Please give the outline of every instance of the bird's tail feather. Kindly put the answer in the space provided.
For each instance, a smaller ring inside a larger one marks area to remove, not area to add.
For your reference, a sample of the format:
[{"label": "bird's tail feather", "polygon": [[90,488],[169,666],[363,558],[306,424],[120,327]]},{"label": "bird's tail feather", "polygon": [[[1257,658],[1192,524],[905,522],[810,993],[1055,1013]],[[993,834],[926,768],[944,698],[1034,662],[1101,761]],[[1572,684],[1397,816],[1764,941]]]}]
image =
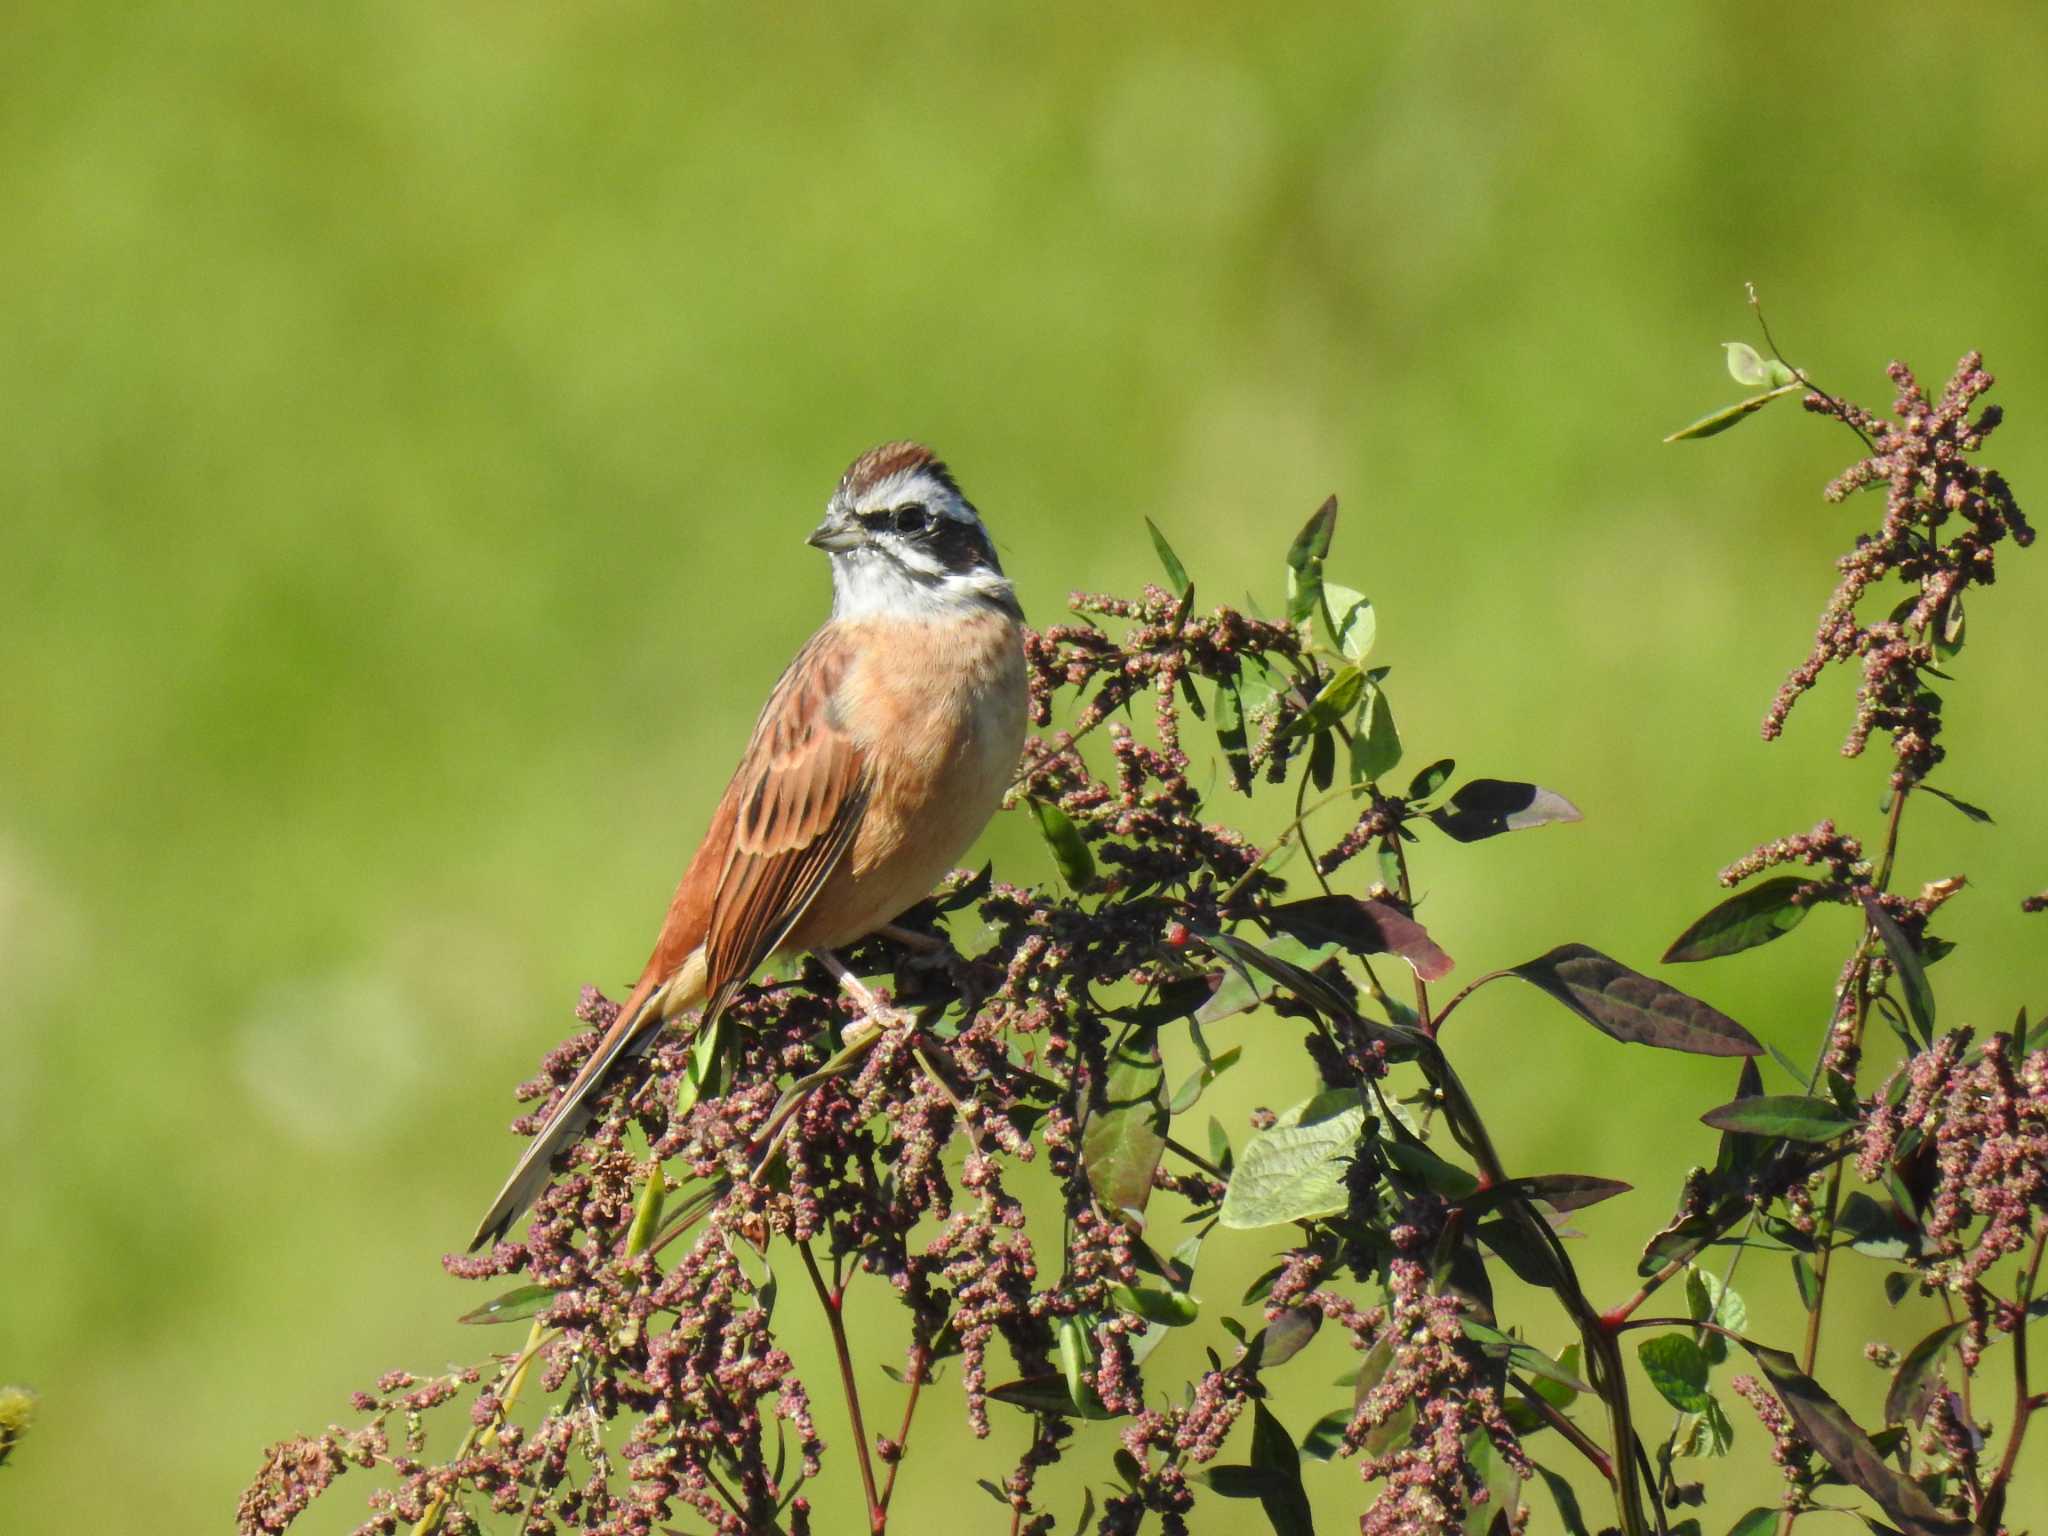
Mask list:
[{"label": "bird's tail feather", "polygon": [[620,1064],[645,1050],[658,1037],[662,1023],[698,999],[687,992],[701,992],[701,981],[688,973],[701,967],[686,966],[683,971],[663,981],[652,975],[644,978],[521,1156],[471,1240],[470,1252],[502,1239],[551,1178],[553,1156],[582,1136],[594,1114],[589,1099]]}]

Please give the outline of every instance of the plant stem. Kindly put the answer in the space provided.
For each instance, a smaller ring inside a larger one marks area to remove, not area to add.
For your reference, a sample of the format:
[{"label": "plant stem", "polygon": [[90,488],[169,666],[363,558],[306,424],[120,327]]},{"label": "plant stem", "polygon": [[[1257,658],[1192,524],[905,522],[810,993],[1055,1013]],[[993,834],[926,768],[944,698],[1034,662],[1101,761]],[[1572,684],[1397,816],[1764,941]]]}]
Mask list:
[{"label": "plant stem", "polygon": [[2007,1490],[2032,1414],[2044,1401],[2031,1393],[2027,1334],[2028,1312],[2048,1244],[2048,1226],[2038,1234],[2031,1259],[2020,1280],[2015,1304],[2019,1317],[2013,1333],[2014,1361],[2014,1410],[2003,1455],[1979,1508],[1977,1526],[1980,1531],[1997,1531],[2002,1516]]},{"label": "plant stem", "polygon": [[858,1460],[869,1517],[869,1530],[879,1536],[886,1528],[886,1511],[878,1494],[843,1316],[845,1286],[828,1287],[806,1240],[795,1245],[810,1279],[824,1309],[833,1340],[851,1425],[858,1452]]},{"label": "plant stem", "polygon": [[[499,1431],[521,1394],[532,1364],[543,1345],[552,1338],[537,1317],[531,1325],[527,1342],[519,1354],[506,1366],[499,1379],[507,1384],[499,1395],[496,1411],[485,1424],[471,1426],[451,1460],[451,1464],[461,1463],[480,1443],[489,1444],[497,1440]],[[411,1536],[432,1536],[439,1531],[452,1495],[446,1488],[436,1492],[420,1519],[412,1528]]]},{"label": "plant stem", "polygon": [[908,1394],[896,1441],[896,1457],[889,1465],[879,1498],[880,1507],[885,1515],[889,1507],[922,1386],[929,1368],[929,1347],[920,1340],[913,1345],[908,1382]]}]

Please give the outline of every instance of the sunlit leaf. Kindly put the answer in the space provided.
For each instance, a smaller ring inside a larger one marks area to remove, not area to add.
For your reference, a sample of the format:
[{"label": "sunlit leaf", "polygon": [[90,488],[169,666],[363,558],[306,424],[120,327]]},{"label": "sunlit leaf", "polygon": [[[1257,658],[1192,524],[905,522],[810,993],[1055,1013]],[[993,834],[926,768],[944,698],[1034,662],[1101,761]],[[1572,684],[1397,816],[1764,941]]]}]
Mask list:
[{"label": "sunlit leaf", "polygon": [[1765,1536],[1774,1531],[1781,1517],[1782,1511],[1775,1507],[1758,1507],[1749,1511],[1738,1519],[1728,1532],[1728,1536]]},{"label": "sunlit leaf", "polygon": [[646,1251],[658,1229],[665,1196],[665,1179],[658,1161],[651,1166],[640,1196],[628,1232],[626,1255],[631,1260]]},{"label": "sunlit leaf", "polygon": [[[1217,951],[1232,962],[1215,990],[1195,1015],[1196,1024],[1206,1026],[1258,1006],[1272,995],[1277,984],[1267,972],[1235,960],[1225,949]],[[1312,946],[1284,935],[1263,947],[1270,956],[1291,962],[1298,969],[1308,973],[1335,952],[1335,946],[1330,944]]]},{"label": "sunlit leaf", "polygon": [[1351,743],[1352,770],[1354,782],[1376,781],[1397,766],[1402,756],[1402,748],[1384,688],[1378,683],[1369,680]]},{"label": "sunlit leaf", "polygon": [[1709,437],[1728,430],[1773,401],[1787,394],[1801,392],[1804,387],[1795,381],[1745,399],[1710,413],[1667,436],[1664,441],[1669,443]]},{"label": "sunlit leaf", "polygon": [[1665,963],[1698,961],[1728,955],[1772,941],[1795,928],[1811,910],[1811,905],[1794,900],[1797,894],[1814,883],[1797,877],[1780,877],[1744,889],[1715,906],[1686,929],[1662,956]]},{"label": "sunlit leaf", "polygon": [[1411,800],[1422,800],[1436,794],[1448,781],[1455,769],[1454,759],[1444,758],[1431,763],[1416,773],[1411,780],[1407,797]]},{"label": "sunlit leaf", "polygon": [[1085,1405],[1077,1407],[1070,1393],[1066,1378],[1059,1373],[1019,1379],[989,1388],[987,1396],[1034,1412],[1098,1420],[1119,1417],[1105,1408],[1091,1391],[1087,1392]]},{"label": "sunlit leaf", "polygon": [[1692,1338],[1682,1333],[1656,1335],[1645,1339],[1638,1345],[1639,1358],[1647,1375],[1662,1396],[1674,1407],[1686,1412],[1705,1413],[1713,1400],[1708,1389],[1709,1366],[1704,1354]]},{"label": "sunlit leaf", "polygon": [[1554,792],[1529,783],[1482,778],[1468,781],[1453,793],[1447,805],[1431,810],[1428,820],[1456,841],[1469,843],[1513,831],[1561,822],[1575,822],[1583,819],[1575,806]]},{"label": "sunlit leaf", "polygon": [[1587,946],[1570,943],[1513,969],[1513,973],[1541,989],[1595,1027],[1619,1040],[1693,1053],[1725,1056],[1762,1054],[1763,1047],[1741,1026],[1701,1001],[1632,970]]},{"label": "sunlit leaf", "polygon": [[1332,495],[1314,513],[1295,538],[1287,553],[1288,619],[1297,624],[1309,618],[1321,603],[1323,564],[1328,552],[1337,515],[1337,499]]},{"label": "sunlit leaf", "polygon": [[1182,563],[1164,534],[1148,516],[1145,523],[1155,550],[1173,591],[1178,595],[1184,594],[1191,588],[1191,582]]},{"label": "sunlit leaf", "polygon": [[1886,1424],[1916,1424],[1922,1418],[1933,1395],[1938,1390],[1942,1357],[1950,1345],[1967,1330],[1966,1320],[1943,1325],[1924,1337],[1906,1354],[1895,1372],[1885,1400],[1884,1411]]},{"label": "sunlit leaf", "polygon": [[1343,1438],[1353,1414],[1350,1408],[1341,1408],[1327,1413],[1317,1420],[1304,1435],[1300,1446],[1302,1453],[1318,1461],[1330,1461],[1341,1455],[1343,1450]]},{"label": "sunlit leaf", "polygon": [[1253,1133],[1240,1151],[1218,1217],[1223,1226],[1242,1230],[1338,1214],[1349,1205],[1344,1175],[1363,1134],[1365,1112],[1354,1095],[1330,1096],[1297,1107],[1269,1129]]},{"label": "sunlit leaf", "polygon": [[1193,1107],[1207,1088],[1226,1071],[1237,1063],[1241,1056],[1243,1046],[1233,1046],[1200,1065],[1183,1083],[1173,1096],[1169,1106],[1171,1114],[1178,1115]]},{"label": "sunlit leaf", "polygon": [[1095,879],[1094,859],[1086,841],[1074,823],[1058,805],[1033,799],[1030,804],[1044,838],[1053,855],[1058,871],[1070,890],[1078,892],[1086,889]]},{"label": "sunlit leaf", "polygon": [[1169,1120],[1156,1029],[1132,1029],[1110,1054],[1109,1070],[1098,1097],[1092,1098],[1082,1136],[1082,1159],[1092,1189],[1105,1207],[1114,1212],[1143,1212],[1150,1195],[1154,1173],[1163,1151]]},{"label": "sunlit leaf", "polygon": [[545,1309],[560,1292],[547,1286],[528,1284],[508,1291],[460,1317],[458,1321],[465,1324],[487,1324],[529,1319]]},{"label": "sunlit leaf", "polygon": [[1855,1124],[1831,1100],[1797,1095],[1762,1095],[1738,1099],[1702,1114],[1702,1122],[1716,1129],[1803,1142],[1825,1142],[1833,1139]]}]

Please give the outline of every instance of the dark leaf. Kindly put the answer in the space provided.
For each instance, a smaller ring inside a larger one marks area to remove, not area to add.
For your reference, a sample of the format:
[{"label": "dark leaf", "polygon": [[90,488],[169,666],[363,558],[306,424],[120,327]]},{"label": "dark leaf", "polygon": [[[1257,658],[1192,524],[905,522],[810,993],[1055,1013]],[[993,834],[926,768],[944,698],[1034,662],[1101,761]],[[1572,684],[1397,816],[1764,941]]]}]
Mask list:
[{"label": "dark leaf", "polygon": [[1704,416],[1667,436],[1664,441],[1668,443],[1709,437],[1729,429],[1781,396],[1802,391],[1804,386],[1794,382],[1745,399]]},{"label": "dark leaf", "polygon": [[1315,1011],[1331,1018],[1347,1018],[1354,1012],[1347,1000],[1332,987],[1308,970],[1233,935],[1217,934],[1204,937],[1204,941],[1211,949],[1249,969],[1262,972]]},{"label": "dark leaf", "polygon": [[508,1291],[460,1317],[458,1321],[465,1324],[487,1324],[529,1319],[545,1309],[559,1292],[546,1286],[529,1284]]},{"label": "dark leaf", "polygon": [[1086,1406],[1077,1408],[1070,1394],[1066,1378],[1058,1373],[1018,1379],[990,1388],[987,1396],[1033,1412],[1098,1420],[1112,1419],[1118,1416],[1108,1411],[1091,1391],[1086,1394]]},{"label": "dark leaf", "polygon": [[1275,928],[1310,946],[1336,945],[1355,955],[1390,953],[1404,960],[1425,981],[1440,980],[1455,964],[1434,942],[1422,926],[1387,902],[1331,894],[1283,904],[1270,909],[1263,917]]},{"label": "dark leaf", "polygon": [[1543,1288],[1552,1288],[1564,1282],[1555,1255],[1548,1246],[1518,1223],[1498,1217],[1478,1222],[1473,1230],[1474,1235],[1524,1283]]},{"label": "dark leaf", "polygon": [[1972,821],[1982,824],[1991,824],[1994,820],[1989,813],[1974,804],[1961,799],[1929,784],[1923,783],[1917,787],[1925,792],[1933,795],[1949,804]]},{"label": "dark leaf", "polygon": [[1763,1047],[1741,1026],[1701,1001],[1632,970],[1586,946],[1571,943],[1515,968],[1512,972],[1541,989],[1600,1030],[1619,1040],[1708,1055],[1761,1055]]},{"label": "dark leaf", "polygon": [[1530,783],[1481,778],[1469,781],[1454,792],[1447,805],[1429,812],[1429,819],[1443,832],[1460,842],[1473,842],[1508,832],[1559,822],[1575,822],[1581,819],[1578,809],[1560,795]]},{"label": "dark leaf", "polygon": [[1766,881],[1741,891],[1718,904],[1685,930],[1662,957],[1665,963],[1690,962],[1720,957],[1770,942],[1795,928],[1812,909],[1793,900],[1797,892],[1813,883],[1791,876]]},{"label": "dark leaf", "polygon": [[1567,1536],[1589,1536],[1582,1510],[1568,1481],[1559,1474],[1539,1464],[1536,1469],[1548,1488],[1557,1507],[1562,1527]]},{"label": "dark leaf", "polygon": [[1797,1095],[1762,1095],[1737,1099],[1707,1112],[1699,1118],[1710,1127],[1726,1131],[1805,1142],[1828,1142],[1855,1125],[1831,1100]]},{"label": "dark leaf", "polygon": [[1224,753],[1233,787],[1241,792],[1249,792],[1251,777],[1248,740],[1242,698],[1237,682],[1226,679],[1217,684],[1215,696],[1215,729],[1219,747]]},{"label": "dark leaf", "polygon": [[[1205,1026],[1249,1010],[1268,1000],[1277,988],[1268,970],[1243,963],[1226,947],[1209,946],[1231,963],[1219,983],[1195,1015],[1197,1025]],[[1304,974],[1311,972],[1334,952],[1330,945],[1312,947],[1285,934],[1265,947],[1267,957],[1285,961]]]},{"label": "dark leaf", "polygon": [[1092,1102],[1082,1138],[1083,1162],[1096,1197],[1112,1212],[1143,1212],[1151,1191],[1153,1176],[1164,1147],[1169,1117],[1155,1029],[1131,1029],[1111,1054],[1109,1071],[1098,1102]]},{"label": "dark leaf", "polygon": [[1799,1368],[1795,1359],[1782,1351],[1746,1344],[1801,1431],[1838,1475],[1870,1496],[1907,1536],[1964,1536],[1971,1528],[1968,1521],[1943,1513],[1917,1484],[1888,1465],[1867,1436],[1833,1398]]},{"label": "dark leaf", "polygon": [[1455,769],[1455,760],[1447,758],[1435,761],[1417,772],[1411,780],[1407,798],[1412,801],[1425,799],[1437,793],[1448,781]]},{"label": "dark leaf", "polygon": [[1819,1306],[1821,1294],[1819,1283],[1812,1265],[1804,1253],[1794,1251],[1789,1258],[1793,1269],[1796,1289],[1803,1307],[1810,1314]]},{"label": "dark leaf", "polygon": [[1277,1317],[1269,1321],[1263,1331],[1260,1364],[1262,1370],[1273,1368],[1291,1359],[1314,1338],[1324,1319],[1319,1307],[1298,1306],[1286,1309]]},{"label": "dark leaf", "polygon": [[1313,615],[1321,602],[1323,565],[1329,549],[1337,515],[1337,499],[1331,495],[1316,511],[1297,535],[1287,553],[1288,583],[1288,619],[1297,624]]},{"label": "dark leaf", "polygon": [[1267,1485],[1260,1495],[1261,1505],[1276,1536],[1314,1536],[1313,1518],[1301,1478],[1300,1457],[1294,1440],[1262,1401],[1255,1400],[1251,1460],[1252,1468],[1266,1477]]},{"label": "dark leaf", "polygon": [[1453,1202],[1469,1199],[1478,1189],[1478,1181],[1472,1173],[1444,1159],[1417,1141],[1389,1141],[1381,1149],[1388,1163],[1411,1183]]},{"label": "dark leaf", "polygon": [[1224,1498],[1251,1499],[1263,1497],[1271,1484],[1270,1476],[1244,1464],[1217,1464],[1195,1472],[1196,1478],[1216,1494]]},{"label": "dark leaf", "polygon": [[1516,1371],[1555,1383],[1575,1393],[1591,1392],[1590,1386],[1545,1353],[1490,1326],[1465,1318],[1461,1324],[1466,1336],[1481,1346],[1483,1352],[1493,1359],[1505,1361]]},{"label": "dark leaf", "polygon": [[1318,1461],[1330,1461],[1342,1454],[1344,1434],[1354,1413],[1346,1407],[1328,1412],[1317,1420],[1305,1434],[1301,1443],[1301,1449],[1304,1454]]},{"label": "dark leaf", "polygon": [[1890,1201],[1881,1201],[1859,1190],[1851,1193],[1843,1203],[1835,1222],[1836,1232],[1847,1236],[1856,1251],[1870,1257],[1891,1260],[1904,1260],[1917,1255],[1919,1248],[1918,1236],[1913,1226]]},{"label": "dark leaf", "polygon": [[1191,588],[1191,582],[1183,565],[1164,534],[1148,516],[1145,523],[1156,552],[1173,591],[1178,595],[1186,593]]},{"label": "dark leaf", "polygon": [[1095,868],[1092,854],[1078,828],[1059,806],[1034,799],[1030,804],[1045,840],[1052,852],[1060,875],[1071,891],[1079,892],[1086,889],[1094,880]]},{"label": "dark leaf", "polygon": [[1329,790],[1334,782],[1336,767],[1336,749],[1337,741],[1334,731],[1326,729],[1317,734],[1310,752],[1308,770],[1310,782],[1318,792]]},{"label": "dark leaf", "polygon": [[1900,982],[1906,1007],[1920,1033],[1920,1043],[1924,1046],[1932,1043],[1935,1012],[1933,996],[1925,975],[1920,953],[1883,906],[1877,894],[1867,889],[1860,893],[1870,922],[1882,941]]},{"label": "dark leaf", "polygon": [[1585,1208],[1630,1190],[1632,1186],[1624,1182],[1587,1175],[1559,1174],[1514,1178],[1480,1191],[1464,1202],[1466,1209],[1475,1214],[1489,1210],[1512,1198],[1541,1200],[1560,1213]]},{"label": "dark leaf", "polygon": [[1885,1275],[1883,1285],[1884,1294],[1889,1305],[1896,1307],[1913,1285],[1914,1277],[1907,1273],[1894,1271]]},{"label": "dark leaf", "polygon": [[1887,1425],[1918,1424],[1938,1388],[1941,1359],[1948,1346],[1968,1328],[1967,1321],[1944,1324],[1918,1342],[1905,1356],[1896,1371],[1885,1400],[1884,1412]]}]

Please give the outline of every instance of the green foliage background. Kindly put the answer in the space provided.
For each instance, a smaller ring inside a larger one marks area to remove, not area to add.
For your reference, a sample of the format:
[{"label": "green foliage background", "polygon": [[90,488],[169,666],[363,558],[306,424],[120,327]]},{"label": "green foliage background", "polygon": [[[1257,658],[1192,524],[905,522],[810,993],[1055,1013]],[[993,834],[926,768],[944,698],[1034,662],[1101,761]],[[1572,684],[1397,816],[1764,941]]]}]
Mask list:
[{"label": "green foliage background", "polygon": [[[42,1418],[0,1480],[7,1531],[221,1529],[266,1440],[344,1415],[346,1392],[392,1364],[431,1369],[504,1341],[451,1323],[478,1296],[437,1274],[513,1156],[509,1089],[566,1029],[578,983],[628,981],[761,695],[826,602],[825,568],[800,539],[849,456],[897,434],[937,443],[990,517],[1033,618],[1053,621],[1068,587],[1127,589],[1155,574],[1142,514],[1166,528],[1212,601],[1276,591],[1285,539],[1328,490],[1346,501],[1331,576],[1371,592],[1409,751],[1564,790],[1585,824],[1423,855],[1424,918],[1468,975],[1577,938],[1643,966],[1716,895],[1712,872],[1755,842],[1833,813],[1874,839],[1882,767],[1835,759],[1848,696],[1839,678],[1766,750],[1755,723],[1808,634],[1858,515],[1817,498],[1851,440],[1782,406],[1718,442],[1663,448],[1660,434],[1733,396],[1716,344],[1749,333],[1740,283],[1759,282],[1785,345],[1826,383],[1879,407],[1895,351],[1938,380],[1967,345],[1985,346],[2011,420],[1994,454],[2040,522],[2048,481],[2040,9],[1768,6],[915,6],[31,4],[9,11],[0,55],[0,1069],[0,1373],[43,1392]],[[1967,869],[1974,888],[1943,915],[1961,950],[1935,973],[1945,1020],[1996,1028],[2043,992],[2044,927],[2016,902],[2048,882],[2040,623],[2048,557],[2021,555],[1971,616],[1942,784],[1993,809],[1995,829],[1916,803],[1903,846],[1907,881]],[[1639,1189],[1582,1220],[1594,1296],[1617,1301],[1733,1067],[1624,1049],[1514,989],[1460,1011],[1451,1045],[1518,1170],[1613,1173]],[[1826,915],[1770,951],[1671,975],[1803,1059],[1850,935]],[[1008,1468],[1021,1426],[974,1448],[949,1388],[921,1416],[902,1499],[1000,1522],[961,1478]],[[1926,1328],[1884,1317],[1876,1266],[1845,1266],[1820,1374],[1875,1397],[1861,1341]],[[1306,1062],[1263,1048],[1223,1086],[1227,1121],[1307,1092]],[[1296,1430],[1337,1400],[1337,1355],[1303,1357],[1277,1407]],[[1772,1496],[1755,1425],[1737,1409],[1739,1476],[1708,1527]],[[1776,1263],[1745,1278],[1761,1336],[1794,1338],[1789,1278]],[[984,843],[1006,872],[1051,877],[1034,829],[1014,813]],[[1362,1500],[1349,1467],[1311,1468],[1321,1527],[1341,1531]],[[1245,1243],[1198,1288],[1221,1310],[1260,1263]],[[843,1453],[814,1497],[830,1529],[857,1498]],[[347,1529],[360,1493],[341,1489],[309,1529]],[[813,1373],[828,1432],[845,1444],[823,1364]],[[816,1339],[800,1294],[786,1303],[799,1350]],[[2015,1523],[2048,1521],[2038,1479]]]}]

